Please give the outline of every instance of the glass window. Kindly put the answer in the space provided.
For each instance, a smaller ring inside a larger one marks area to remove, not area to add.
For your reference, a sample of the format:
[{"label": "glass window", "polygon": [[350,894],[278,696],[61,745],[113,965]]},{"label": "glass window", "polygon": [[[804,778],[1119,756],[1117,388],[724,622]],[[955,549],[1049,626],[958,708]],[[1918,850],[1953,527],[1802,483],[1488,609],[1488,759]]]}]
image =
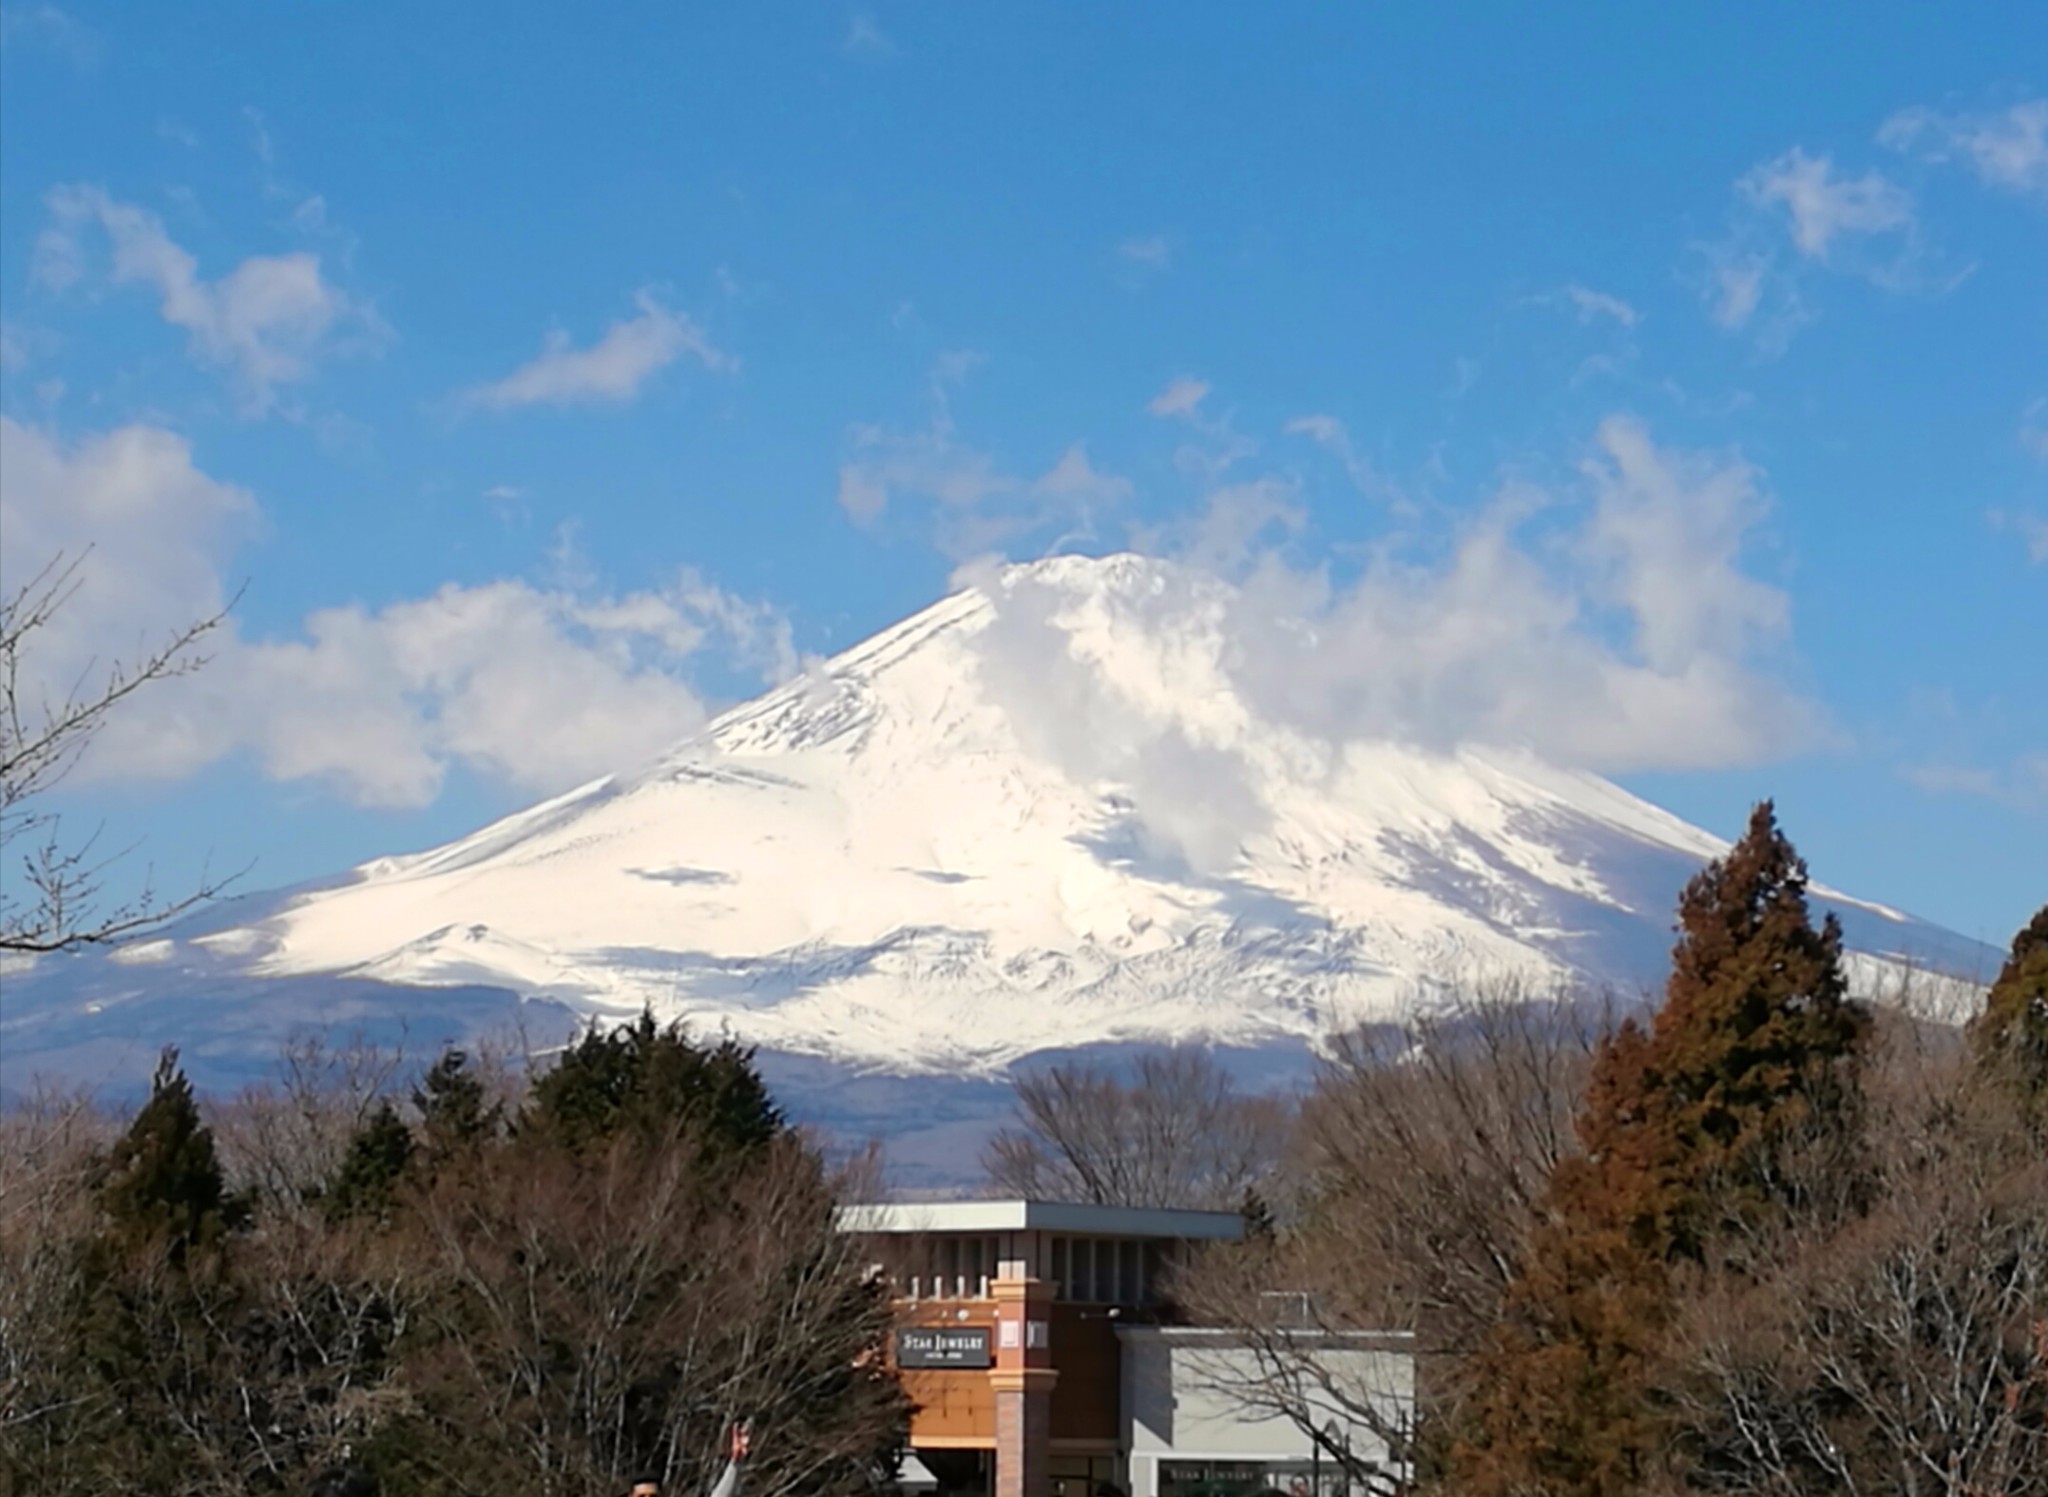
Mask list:
[{"label": "glass window", "polygon": [[1094,1243],[1094,1255],[1095,1265],[1093,1299],[1099,1303],[1113,1303],[1116,1298],[1116,1245],[1114,1241],[1097,1239]]},{"label": "glass window", "polygon": [[1126,1239],[1119,1243],[1119,1289],[1118,1302],[1127,1305],[1137,1305],[1140,1301],[1140,1245],[1136,1240]]},{"label": "glass window", "polygon": [[1069,1241],[1063,1237],[1053,1237],[1051,1241],[1048,1277],[1055,1287],[1057,1297],[1070,1300],[1074,1298],[1069,1277]]}]

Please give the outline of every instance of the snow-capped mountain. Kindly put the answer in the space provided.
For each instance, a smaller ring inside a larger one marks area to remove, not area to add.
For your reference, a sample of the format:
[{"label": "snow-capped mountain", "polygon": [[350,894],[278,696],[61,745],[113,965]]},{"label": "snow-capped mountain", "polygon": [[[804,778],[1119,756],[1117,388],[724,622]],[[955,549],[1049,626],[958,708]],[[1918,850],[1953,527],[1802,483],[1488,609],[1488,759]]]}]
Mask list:
[{"label": "snow-capped mountain", "polygon": [[[1493,970],[1647,986],[1666,958],[1677,889],[1725,844],[1593,775],[1556,769],[1518,751],[1322,741],[1257,709],[1230,654],[1228,585],[1157,561],[1062,558],[1000,571],[723,717],[652,764],[587,785],[433,851],[374,861],[322,887],[236,902],[120,954],[13,973],[1,1030],[16,1083],[38,1054],[86,1071],[113,1045],[181,1040],[200,1062],[292,1020],[389,1026],[408,1013],[455,1025],[525,1002],[551,1019],[652,1007],[706,1030],[728,1029],[774,1052],[873,1073],[987,1075],[1028,1054],[1093,1045],[1195,1039],[1244,1048],[1309,1046],[1334,1027],[1393,1014],[1444,981]],[[1980,973],[1995,963],[1984,949],[1896,912],[1828,894],[1860,952]]]}]

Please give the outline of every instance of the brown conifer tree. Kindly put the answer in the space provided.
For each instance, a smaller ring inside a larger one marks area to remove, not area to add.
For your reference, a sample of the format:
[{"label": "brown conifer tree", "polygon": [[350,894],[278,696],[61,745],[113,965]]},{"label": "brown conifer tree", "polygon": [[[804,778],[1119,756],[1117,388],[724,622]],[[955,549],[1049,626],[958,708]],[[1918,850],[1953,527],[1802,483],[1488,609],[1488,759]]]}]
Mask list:
[{"label": "brown conifer tree", "polygon": [[1782,1166],[1788,1147],[1818,1133],[1842,1129],[1853,1115],[1855,1056],[1866,1018],[1847,998],[1834,917],[1816,929],[1807,910],[1805,869],[1765,803],[1756,807],[1744,839],[1687,885],[1680,903],[1680,932],[1664,1004],[1647,1030],[1629,1020],[1601,1046],[1578,1125],[1585,1156],[1560,1163],[1552,1178],[1547,1211],[1500,1328],[1473,1371],[1484,1392],[1452,1458],[1460,1493],[1617,1496],[1649,1489],[1669,1460],[1667,1431],[1656,1392],[1657,1358],[1672,1312],[1674,1277],[1700,1261],[1738,1225],[1797,1206],[1796,1189]]}]

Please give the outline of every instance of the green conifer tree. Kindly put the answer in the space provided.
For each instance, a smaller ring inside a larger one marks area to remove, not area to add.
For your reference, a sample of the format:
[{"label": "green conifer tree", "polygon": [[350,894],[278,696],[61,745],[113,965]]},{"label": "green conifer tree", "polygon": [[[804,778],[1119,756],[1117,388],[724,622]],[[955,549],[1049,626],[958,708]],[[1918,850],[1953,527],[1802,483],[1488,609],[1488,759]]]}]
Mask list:
[{"label": "green conifer tree", "polygon": [[647,1010],[634,1023],[609,1029],[592,1026],[533,1087],[528,1125],[567,1147],[579,1148],[630,1133],[653,1141],[681,1129],[697,1130],[706,1144],[723,1152],[746,1153],[762,1147],[783,1131],[786,1122],[753,1064],[753,1051],[728,1038],[710,1046],[693,1042],[679,1023],[659,1026]]},{"label": "green conifer tree", "polygon": [[113,1246],[162,1245],[174,1262],[181,1262],[191,1250],[209,1246],[248,1221],[248,1203],[228,1192],[212,1134],[201,1119],[189,1081],[178,1066],[176,1048],[167,1048],[161,1055],[149,1098],[110,1153],[99,1192]]},{"label": "green conifer tree", "polygon": [[473,1152],[500,1134],[504,1124],[502,1104],[489,1099],[484,1083],[477,1076],[468,1053],[458,1048],[445,1049],[414,1090],[411,1098],[420,1115],[420,1139],[429,1163],[436,1164],[456,1156]]},{"label": "green conifer tree", "polygon": [[352,1135],[341,1162],[322,1197],[322,1206],[330,1222],[363,1217],[380,1219],[388,1215],[396,1189],[409,1168],[416,1150],[412,1133],[393,1105],[386,1099]]},{"label": "green conifer tree", "polygon": [[2048,1126],[2048,906],[2044,906],[2013,938],[2010,956],[1989,992],[1984,1010],[1970,1026],[1973,1055],[1981,1068],[2017,1100],[2027,1120],[2038,1128]]},{"label": "green conifer tree", "polygon": [[1549,1186],[1549,1214],[1509,1300],[1509,1315],[1473,1371],[1485,1391],[1453,1457],[1459,1491],[1479,1494],[1535,1493],[1617,1497],[1644,1489],[1669,1452],[1652,1373],[1672,1307],[1673,1271],[1700,1260],[1737,1225],[1800,1207],[1796,1179],[1783,1168],[1788,1147],[1824,1132],[1854,1127],[1857,1056],[1868,1018],[1846,995],[1839,926],[1831,915],[1816,929],[1807,906],[1807,873],[1766,802],[1756,807],[1744,838],[1688,885],[1680,902],[1680,933],[1664,1003],[1648,1029],[1627,1021],[1601,1046],[1577,1129],[1586,1154],[1560,1164]]}]

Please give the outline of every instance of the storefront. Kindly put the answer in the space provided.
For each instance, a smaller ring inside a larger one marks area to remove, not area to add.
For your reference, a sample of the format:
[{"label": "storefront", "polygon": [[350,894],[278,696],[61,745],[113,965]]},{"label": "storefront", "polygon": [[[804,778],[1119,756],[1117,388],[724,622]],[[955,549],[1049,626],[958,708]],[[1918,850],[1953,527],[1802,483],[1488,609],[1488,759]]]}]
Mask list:
[{"label": "storefront", "polygon": [[[900,1487],[929,1497],[1255,1497],[1342,1497],[1305,1437],[1284,1421],[1252,1418],[1203,1377],[1233,1353],[1214,1333],[1158,1323],[1173,1318],[1161,1295],[1176,1264],[1201,1244],[1236,1239],[1243,1230],[1239,1215],[1013,1201],[857,1206],[841,1213],[841,1229],[866,1239],[896,1295],[899,1323],[891,1350],[916,1409]],[[1407,1366],[1406,1352],[1379,1351],[1397,1395]]]}]

